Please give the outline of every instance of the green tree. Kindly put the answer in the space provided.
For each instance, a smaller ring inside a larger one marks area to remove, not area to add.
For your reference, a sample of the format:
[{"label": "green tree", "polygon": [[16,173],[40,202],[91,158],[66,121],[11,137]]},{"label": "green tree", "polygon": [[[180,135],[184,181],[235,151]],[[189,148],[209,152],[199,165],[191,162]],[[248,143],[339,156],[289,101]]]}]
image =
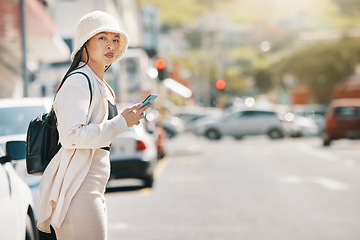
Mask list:
[{"label": "green tree", "polygon": [[272,75],[270,69],[268,68],[260,68],[256,70],[254,76],[256,81],[256,85],[261,92],[267,92],[273,88],[274,86],[272,79]]},{"label": "green tree", "polygon": [[360,13],[360,1],[358,0],[333,0],[334,3],[337,4],[344,14],[358,15],[359,17]]},{"label": "green tree", "polygon": [[277,76],[280,80],[287,74],[291,74],[297,79],[297,83],[306,85],[313,89],[316,94],[316,97],[320,103],[326,103],[330,100],[332,91],[334,86],[348,76],[354,74],[356,65],[360,63],[360,45],[358,40],[345,40],[335,43],[321,43],[303,47],[293,52],[273,65]]}]

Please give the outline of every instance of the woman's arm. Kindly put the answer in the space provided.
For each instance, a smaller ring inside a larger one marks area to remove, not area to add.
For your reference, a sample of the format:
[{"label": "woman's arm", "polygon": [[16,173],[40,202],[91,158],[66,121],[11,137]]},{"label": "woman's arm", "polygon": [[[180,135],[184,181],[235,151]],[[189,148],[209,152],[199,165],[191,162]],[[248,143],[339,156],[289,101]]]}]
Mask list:
[{"label": "woman's arm", "polygon": [[[90,100],[90,91],[86,77],[81,75],[75,75],[68,78],[58,93],[54,102],[54,106],[57,118],[58,124],[59,138],[61,143],[64,148],[72,149],[76,148],[85,149],[94,149],[107,146],[121,133],[125,131],[128,127],[126,120],[121,114],[110,120],[106,120],[99,124],[93,123],[87,124],[86,120],[89,108]],[[97,101],[99,100],[93,97],[93,101]]]}]

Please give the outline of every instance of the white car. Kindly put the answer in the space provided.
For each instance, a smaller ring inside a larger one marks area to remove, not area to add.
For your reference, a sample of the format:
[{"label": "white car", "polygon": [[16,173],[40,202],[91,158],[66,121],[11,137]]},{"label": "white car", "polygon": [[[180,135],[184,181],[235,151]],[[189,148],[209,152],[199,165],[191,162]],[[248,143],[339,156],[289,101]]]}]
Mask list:
[{"label": "white car", "polygon": [[36,223],[34,215],[34,208],[31,190],[26,183],[22,180],[13,167],[13,161],[17,161],[25,158],[25,141],[16,141],[14,142],[9,142],[5,144],[7,150],[5,156],[2,149],[0,149],[0,217],[0,239],[19,240],[29,239],[33,240],[37,240],[39,237],[36,227]]},{"label": "white car", "polygon": [[238,139],[240,139],[245,136],[258,135],[266,135],[273,139],[283,138],[287,133],[287,127],[285,122],[280,117],[276,111],[251,108],[246,108],[244,109],[227,111],[220,118],[202,118],[196,125],[193,130],[196,135],[203,135],[210,139],[219,139],[223,136],[232,136]]},{"label": "white car", "polygon": [[289,112],[285,114],[286,121],[287,119],[289,132],[291,137],[305,137],[318,136],[320,132],[319,128],[317,124],[314,119],[295,114],[291,113],[293,112]]},{"label": "white car", "polygon": [[[31,119],[35,118],[41,113],[49,111],[53,100],[49,98],[12,98],[10,99],[0,99],[0,148],[4,149],[4,146],[7,141],[14,140],[21,140],[25,142],[28,125]],[[19,176],[28,184],[32,192],[34,203],[34,209],[35,219],[38,215],[40,198],[39,191],[39,187],[41,176],[32,176],[27,174],[25,159],[17,161],[14,167]]]},{"label": "white car", "polygon": [[112,179],[142,179],[145,187],[152,187],[154,178],[153,176],[155,167],[158,160],[158,155],[155,137],[146,131],[143,120],[142,119],[140,124],[130,128],[125,132],[121,134],[112,142],[110,150],[111,176]]}]

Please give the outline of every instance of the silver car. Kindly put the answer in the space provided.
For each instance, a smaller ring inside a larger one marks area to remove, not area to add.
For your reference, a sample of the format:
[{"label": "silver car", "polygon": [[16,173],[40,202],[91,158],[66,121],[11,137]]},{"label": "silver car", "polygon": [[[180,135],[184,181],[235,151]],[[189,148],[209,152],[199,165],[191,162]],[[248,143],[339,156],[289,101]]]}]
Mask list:
[{"label": "silver car", "polygon": [[[8,99],[4,98],[0,100],[0,148],[4,149],[6,142],[15,140],[18,141],[25,141],[28,126],[31,119],[35,118],[39,114],[50,110],[52,102],[52,98],[10,98]],[[28,175],[26,171],[26,166],[25,159],[21,160],[18,160],[14,166],[16,172],[30,188],[33,196],[34,208],[33,208],[35,219],[37,219],[40,201],[39,188],[41,176],[36,176]]]},{"label": "silver car", "polygon": [[3,150],[4,149],[0,148],[0,203],[1,201],[0,210],[1,215],[0,222],[0,239],[22,240],[27,239],[36,240],[39,238],[36,225],[33,200],[31,191],[28,185],[22,180],[13,167],[13,165],[25,158],[25,141],[10,141],[4,144],[6,151],[6,156]]},{"label": "silver car", "polygon": [[282,120],[276,111],[268,110],[254,109],[245,109],[227,112],[225,112],[221,118],[204,119],[194,127],[194,133],[197,135],[203,135],[210,139],[219,139],[223,136],[232,136],[238,139],[240,139],[245,136],[256,135],[268,135],[272,139],[276,139],[284,137],[287,133],[286,121]]}]

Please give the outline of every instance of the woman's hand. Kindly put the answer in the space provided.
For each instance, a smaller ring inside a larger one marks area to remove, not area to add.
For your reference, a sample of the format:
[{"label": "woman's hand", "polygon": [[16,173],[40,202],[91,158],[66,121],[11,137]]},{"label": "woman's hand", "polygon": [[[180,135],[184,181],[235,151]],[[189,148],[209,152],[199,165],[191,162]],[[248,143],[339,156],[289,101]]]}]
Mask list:
[{"label": "woman's hand", "polygon": [[[149,104],[144,107],[140,109],[139,109],[142,105],[142,103],[139,103],[125,109],[121,114],[125,119],[128,127],[133,127],[131,126],[140,124],[140,120],[144,118],[145,116],[144,112],[153,104]],[[137,110],[138,109],[140,110]]]}]

